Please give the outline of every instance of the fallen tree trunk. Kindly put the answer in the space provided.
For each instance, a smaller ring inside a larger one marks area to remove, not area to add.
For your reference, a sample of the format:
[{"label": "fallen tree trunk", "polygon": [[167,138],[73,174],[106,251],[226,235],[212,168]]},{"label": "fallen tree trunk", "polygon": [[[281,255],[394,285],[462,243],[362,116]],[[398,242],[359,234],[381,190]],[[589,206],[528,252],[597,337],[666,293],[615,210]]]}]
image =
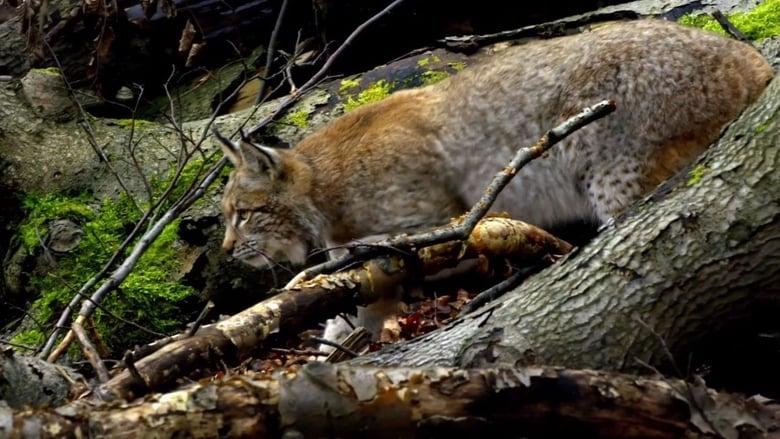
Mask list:
[{"label": "fallen tree trunk", "polygon": [[692,385],[678,380],[640,379],[626,375],[585,370],[567,370],[547,367],[463,370],[439,368],[417,369],[381,369],[312,363],[300,368],[290,368],[271,375],[262,374],[235,376],[219,382],[200,384],[168,394],[152,396],[140,403],[97,407],[77,402],[61,409],[16,413],[0,410],[0,419],[11,419],[10,425],[0,425],[0,431],[11,437],[84,437],[89,434],[101,437],[269,437],[461,437],[467,434],[488,434],[492,437],[577,437],[630,438],[705,437],[758,437],[780,427],[779,408],[709,390],[702,384]]},{"label": "fallen tree trunk", "polygon": [[475,314],[466,315],[443,328],[412,341],[391,346],[375,354],[355,359],[352,363],[376,365],[483,367],[498,364],[555,364],[567,367],[615,370],[638,370],[640,361],[656,365],[666,360],[665,344],[684,366],[690,345],[730,323],[750,321],[751,311],[780,301],[780,129],[780,79],[775,79],[759,100],[728,128],[720,140],[686,172],[680,173],[588,244]]}]

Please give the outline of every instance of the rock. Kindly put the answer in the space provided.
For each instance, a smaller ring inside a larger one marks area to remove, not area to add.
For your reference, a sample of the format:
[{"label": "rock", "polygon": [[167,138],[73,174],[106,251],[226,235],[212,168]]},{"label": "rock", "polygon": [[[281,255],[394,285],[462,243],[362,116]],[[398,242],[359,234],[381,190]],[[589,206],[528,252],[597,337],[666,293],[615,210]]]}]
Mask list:
[{"label": "rock", "polygon": [[53,221],[49,225],[49,231],[45,241],[47,248],[56,254],[62,254],[70,252],[78,246],[84,234],[84,232],[80,226],[67,219],[58,219]]},{"label": "rock", "polygon": [[52,68],[44,69],[32,69],[21,80],[22,87],[25,97],[30,104],[42,117],[51,118],[61,122],[69,120],[76,114],[76,107],[71,99],[67,88],[63,78],[59,70]]}]

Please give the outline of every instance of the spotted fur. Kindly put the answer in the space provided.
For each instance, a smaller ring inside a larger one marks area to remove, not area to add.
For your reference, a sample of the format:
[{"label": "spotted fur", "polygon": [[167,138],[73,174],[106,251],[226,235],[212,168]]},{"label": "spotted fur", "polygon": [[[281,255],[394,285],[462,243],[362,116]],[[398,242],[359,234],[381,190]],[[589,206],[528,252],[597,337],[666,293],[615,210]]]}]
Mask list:
[{"label": "spotted fur", "polygon": [[[607,98],[617,103],[617,112],[580,130],[542,157],[523,168],[498,198],[494,209],[506,211],[513,217],[545,227],[572,220],[607,221],[701,153],[737,115],[763,91],[774,72],[750,45],[665,21],[643,20],[602,26],[590,32],[506,48],[485,61],[439,83],[422,88],[398,92],[380,102],[360,107],[337,119],[289,150],[272,151],[245,145],[224,148],[236,166],[223,198],[227,227],[224,250],[254,265],[263,266],[268,258],[285,258],[301,263],[311,247],[343,243],[370,235],[390,234],[445,223],[477,200],[492,175],[506,164],[516,149],[531,144],[545,131],[584,107]],[[326,335],[337,339],[347,328],[331,323]],[[364,323],[376,329],[378,316],[368,312]]]}]

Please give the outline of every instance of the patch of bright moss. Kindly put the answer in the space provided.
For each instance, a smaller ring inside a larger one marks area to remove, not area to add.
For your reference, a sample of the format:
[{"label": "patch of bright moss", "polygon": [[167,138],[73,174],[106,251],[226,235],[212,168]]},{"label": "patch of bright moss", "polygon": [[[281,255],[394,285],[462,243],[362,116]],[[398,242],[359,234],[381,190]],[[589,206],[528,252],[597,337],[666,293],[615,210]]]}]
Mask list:
[{"label": "patch of bright moss", "polygon": [[12,340],[13,343],[32,348],[41,345],[45,340],[45,335],[38,329],[32,329],[23,331],[14,336]]},{"label": "patch of bright moss", "polygon": [[[751,11],[745,12],[737,12],[726,16],[732,24],[750,39],[756,41],[766,38],[780,35],[780,0],[766,0]],[[686,15],[679,18],[678,22],[685,25],[692,26],[725,35],[725,33],[715,19],[703,14],[701,15]]]},{"label": "patch of bright moss", "polygon": [[687,182],[687,186],[693,186],[699,183],[705,174],[706,175],[710,170],[703,165],[698,165],[692,169],[689,174],[689,178]]},{"label": "patch of bright moss", "polygon": [[421,75],[422,79],[423,85],[430,85],[441,81],[449,77],[449,73],[442,71],[429,70],[425,72]]},{"label": "patch of bright moss", "polygon": [[432,55],[432,56],[419,59],[417,62],[417,66],[423,68],[427,67],[429,64],[433,63],[437,63],[441,62],[441,60],[438,56],[434,55]]},{"label": "patch of bright moss", "polygon": [[307,111],[303,110],[300,110],[295,112],[288,114],[280,120],[280,122],[293,125],[303,129],[307,127],[309,123],[309,115]]},{"label": "patch of bright moss", "polygon": [[30,71],[32,72],[50,76],[54,76],[61,77],[61,72],[58,68],[54,67],[48,67],[46,68],[39,68],[31,69]]},{"label": "patch of bright moss", "polygon": [[128,129],[134,126],[134,129],[137,130],[150,127],[149,126],[154,124],[154,122],[148,120],[140,119],[120,119],[113,121],[118,125]]},{"label": "patch of bright moss", "polygon": [[755,131],[756,134],[759,134],[763,132],[769,127],[769,123],[767,121],[756,126]]},{"label": "patch of bright moss", "polygon": [[360,77],[352,79],[344,79],[340,82],[339,91],[341,93],[345,93],[356,88],[360,85],[361,79]]},{"label": "patch of bright moss", "polygon": [[458,62],[452,62],[448,63],[448,66],[454,70],[455,72],[459,72],[465,69],[467,65],[465,64],[467,63],[460,61],[456,61]]},{"label": "patch of bright moss", "polygon": [[[26,247],[32,250],[40,245],[40,237],[45,236],[48,222],[57,218],[69,218],[83,228],[84,236],[75,250],[57,261],[56,265],[47,273],[33,277],[30,282],[41,294],[29,310],[37,321],[52,323],[74,295],[75,291],[97,272],[119,246],[141,215],[125,194],[115,199],[105,199],[98,205],[87,204],[93,197],[87,193],[74,196],[28,194],[22,204],[27,216],[18,230]],[[169,333],[179,328],[191,316],[182,314],[181,305],[196,298],[196,291],[178,281],[181,259],[185,250],[177,241],[179,221],[169,224],[140,259],[135,268],[118,289],[103,302],[102,306],[108,313],[98,308],[93,318],[96,328],[108,346],[116,352],[131,345],[148,341],[151,337],[146,332],[112,317],[109,312],[128,320],[136,322],[156,332]],[[176,192],[183,192],[202,167],[204,162],[194,162],[185,168]],[[34,345],[44,337],[37,328],[19,333],[14,340],[23,344]],[[155,190],[162,191],[164,184],[162,180],[155,183]]]},{"label": "patch of bright moss", "polygon": [[356,97],[350,96],[344,105],[345,112],[350,111],[360,106],[370,103],[377,102],[389,96],[393,85],[384,80],[378,80],[359,93]]}]

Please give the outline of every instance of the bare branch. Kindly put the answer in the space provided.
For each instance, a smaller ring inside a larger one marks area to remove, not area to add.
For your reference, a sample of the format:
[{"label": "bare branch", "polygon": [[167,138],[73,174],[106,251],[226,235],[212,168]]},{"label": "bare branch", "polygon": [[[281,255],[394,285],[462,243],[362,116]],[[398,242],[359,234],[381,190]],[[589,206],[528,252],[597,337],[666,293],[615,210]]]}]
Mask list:
[{"label": "bare branch", "polygon": [[270,116],[257,124],[252,129],[248,131],[248,135],[252,136],[268,124],[269,119],[272,120],[278,116],[277,112],[281,112],[292,104],[292,98],[306,92],[317,84],[326,74],[333,64],[364,30],[383,17],[403,2],[405,0],[396,0],[356,28],[327,60],[320,70],[316,73],[292,95],[280,103],[279,109]]},{"label": "bare branch", "polygon": [[496,174],[477,203],[464,215],[455,222],[446,227],[438,228],[434,231],[415,235],[400,235],[381,241],[370,247],[364,246],[355,247],[349,255],[314,266],[301,272],[287,284],[288,288],[305,279],[310,279],[319,274],[333,272],[352,264],[357,261],[372,257],[384,251],[383,247],[390,248],[410,249],[448,241],[466,239],[480,219],[485,216],[501,191],[522,167],[580,128],[615,111],[615,102],[605,100],[583,110],[544,134],[534,146],[521,148],[507,166]]},{"label": "bare branch", "polygon": [[87,336],[81,324],[73,323],[72,328],[82,348],[82,351],[89,362],[93,367],[97,374],[99,382],[103,383],[109,380],[110,377],[106,368],[96,349]]},{"label": "bare branch", "polygon": [[714,10],[711,14],[725,32],[736,40],[741,41],[752,46],[753,45],[749,38],[748,38],[735,26],[729,20],[720,10]]},{"label": "bare branch", "polygon": [[258,105],[263,100],[265,91],[267,87],[268,76],[272,66],[275,53],[278,36],[288,5],[288,0],[283,0],[280,9],[275,25],[271,34],[267,48],[266,61],[263,72],[264,77],[261,81],[259,89],[255,101],[255,105]]}]

